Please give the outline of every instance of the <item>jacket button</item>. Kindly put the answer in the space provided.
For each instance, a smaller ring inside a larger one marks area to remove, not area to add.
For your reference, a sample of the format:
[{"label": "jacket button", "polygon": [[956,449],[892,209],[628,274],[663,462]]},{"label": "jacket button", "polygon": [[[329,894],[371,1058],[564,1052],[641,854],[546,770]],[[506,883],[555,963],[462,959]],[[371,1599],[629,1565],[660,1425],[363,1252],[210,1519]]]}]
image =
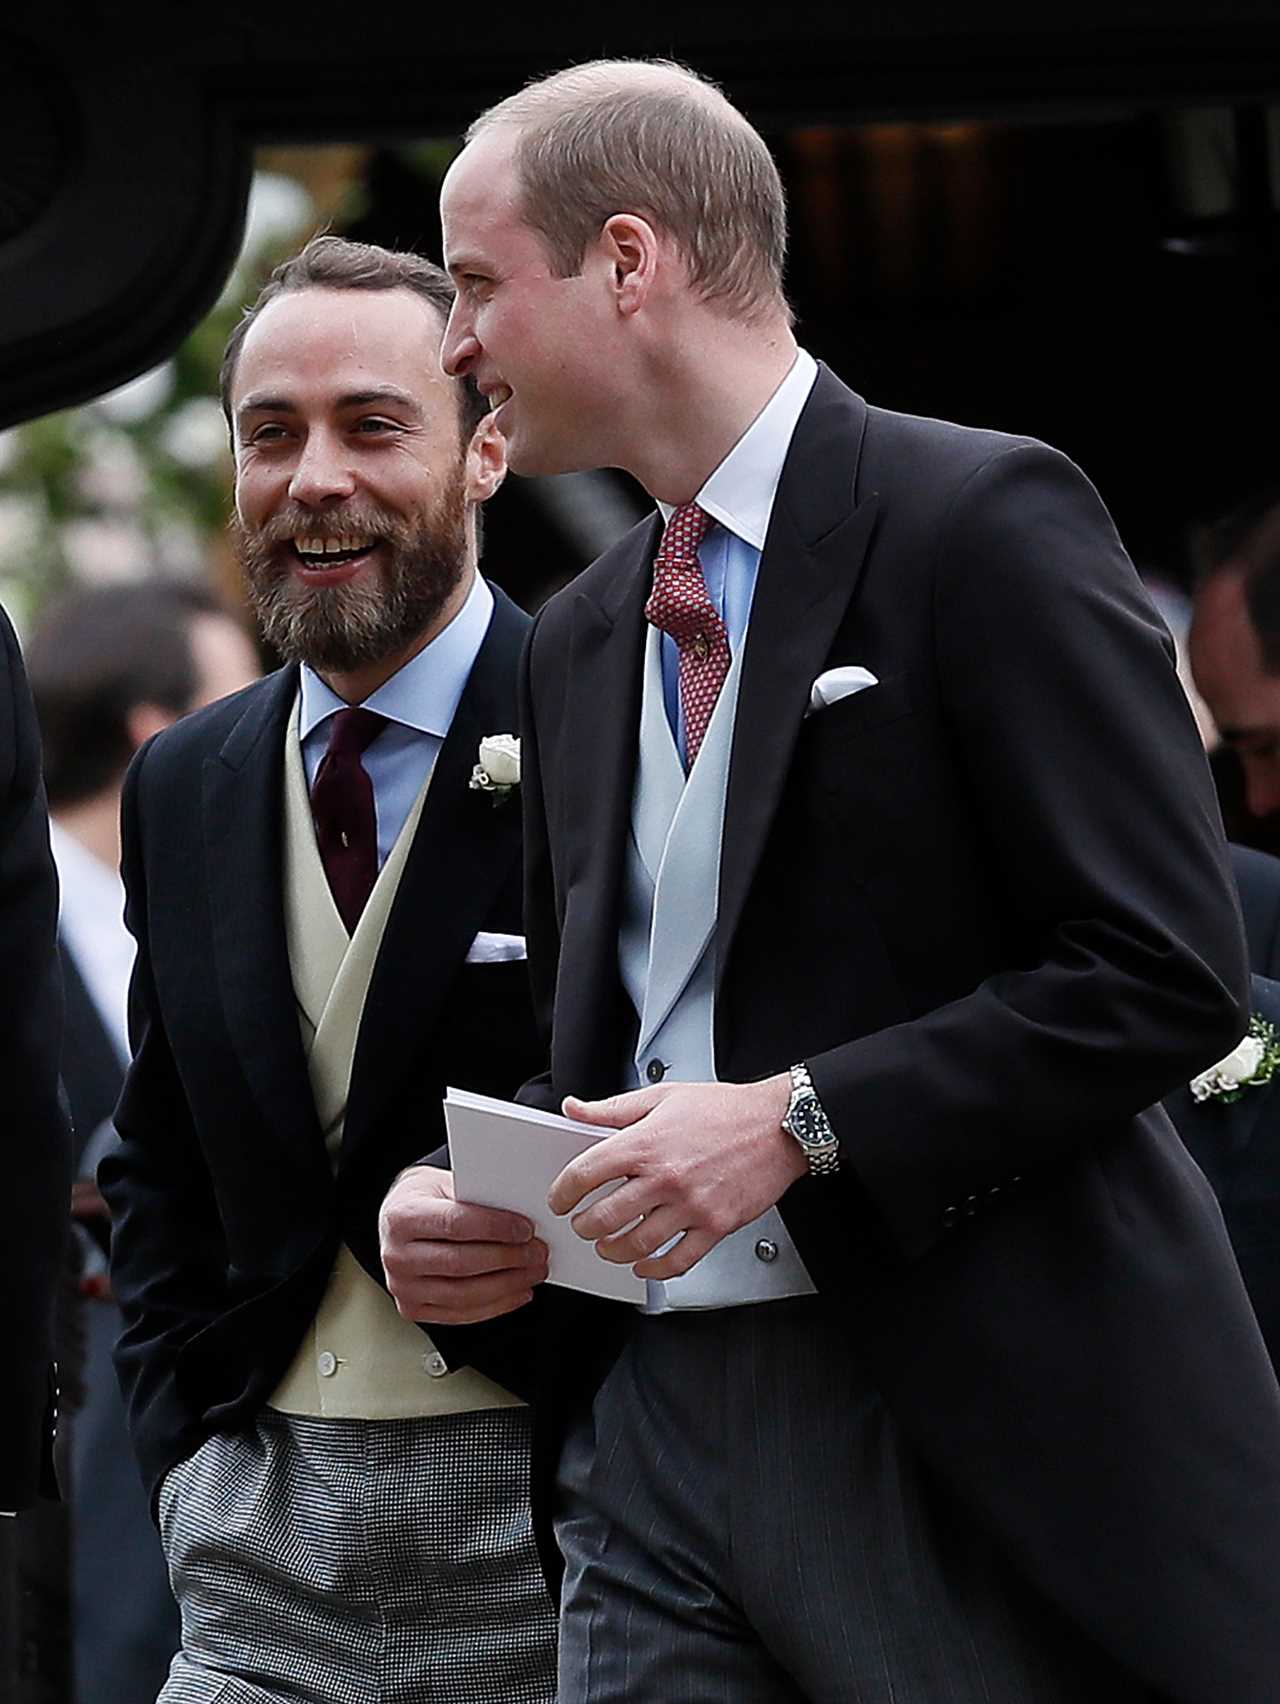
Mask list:
[{"label": "jacket button", "polygon": [[958,1221],[960,1215],[958,1208],[953,1205],[947,1207],[942,1215],[942,1224],[946,1229],[954,1228]]},{"label": "jacket button", "polygon": [[757,1241],[754,1251],[757,1259],[767,1264],[776,1261],[778,1254],[778,1245],[770,1239],[763,1238]]},{"label": "jacket button", "polygon": [[322,1351],[317,1358],[317,1369],[320,1375],[326,1378],[334,1376],[338,1365],[337,1357],[330,1351]]},{"label": "jacket button", "polygon": [[979,1208],[979,1202],[976,1195],[970,1195],[966,1200],[964,1204],[964,1211],[967,1216],[971,1217],[975,1216]]},{"label": "jacket button", "polygon": [[665,1077],[667,1066],[662,1060],[655,1058],[650,1060],[646,1068],[646,1075],[649,1082],[655,1084],[661,1082]]},{"label": "jacket button", "polygon": [[997,1203],[1002,1193],[999,1185],[994,1185],[987,1190],[986,1195],[988,1203],[993,1204]]},{"label": "jacket button", "polygon": [[424,1370],[433,1378],[439,1378],[445,1376],[449,1370],[447,1363],[443,1355],[436,1351],[424,1354],[423,1361]]}]

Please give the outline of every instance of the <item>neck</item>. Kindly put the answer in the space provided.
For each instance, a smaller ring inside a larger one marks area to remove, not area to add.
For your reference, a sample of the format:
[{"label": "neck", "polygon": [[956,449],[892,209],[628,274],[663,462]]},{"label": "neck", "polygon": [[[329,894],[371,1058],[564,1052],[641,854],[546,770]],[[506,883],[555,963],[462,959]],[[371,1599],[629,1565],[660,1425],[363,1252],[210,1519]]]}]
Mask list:
[{"label": "neck", "polygon": [[749,325],[704,312],[684,332],[661,350],[653,362],[652,382],[643,389],[642,415],[631,438],[634,450],[624,464],[654,499],[677,505],[691,501],[767,404],[793,365],[798,349],[789,326],[779,313],[763,325]]},{"label": "neck", "polygon": [[316,672],[329,688],[349,705],[360,705],[432,642],[460,613],[472,588],[476,571],[473,561],[467,567],[456,586],[434,620],[422,629],[405,645],[384,657],[347,671],[324,670],[317,668]]},{"label": "neck", "polygon": [[115,871],[119,868],[121,852],[119,823],[120,793],[118,788],[109,788],[91,799],[54,810],[51,814],[59,827],[108,868]]}]

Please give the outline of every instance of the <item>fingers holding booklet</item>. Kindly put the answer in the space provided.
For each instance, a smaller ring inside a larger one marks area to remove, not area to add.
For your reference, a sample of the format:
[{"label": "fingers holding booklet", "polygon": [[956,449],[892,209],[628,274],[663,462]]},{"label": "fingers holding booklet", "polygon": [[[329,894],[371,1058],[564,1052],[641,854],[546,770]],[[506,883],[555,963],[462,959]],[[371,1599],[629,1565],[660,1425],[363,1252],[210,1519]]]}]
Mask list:
[{"label": "fingers holding booklet", "polygon": [[[547,1248],[546,1281],[591,1294],[643,1305],[647,1295],[646,1285],[629,1266],[608,1262],[598,1254],[594,1243],[578,1235],[569,1219],[553,1214],[547,1203],[548,1191],[566,1165],[610,1132],[562,1116],[452,1088],[446,1093],[445,1108],[455,1201],[519,1215],[532,1225],[534,1240]],[[624,1179],[611,1180],[586,1199],[593,1200],[617,1187]]]},{"label": "fingers holding booklet", "polygon": [[534,1287],[547,1277],[547,1247],[535,1234],[533,1223],[523,1215],[456,1201],[451,1173],[425,1164],[403,1172],[383,1202],[379,1218],[380,1251],[390,1293],[403,1317],[425,1325],[471,1325],[515,1310],[531,1300]]}]

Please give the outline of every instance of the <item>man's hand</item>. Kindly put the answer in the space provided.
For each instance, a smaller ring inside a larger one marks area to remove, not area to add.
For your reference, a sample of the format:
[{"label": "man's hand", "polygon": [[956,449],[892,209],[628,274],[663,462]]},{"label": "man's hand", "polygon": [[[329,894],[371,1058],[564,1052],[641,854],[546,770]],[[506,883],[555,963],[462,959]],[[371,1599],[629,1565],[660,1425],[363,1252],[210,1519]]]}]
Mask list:
[{"label": "man's hand", "polygon": [[400,1174],[385,1198],[379,1215],[380,1249],[389,1289],[403,1317],[425,1324],[473,1324],[510,1312],[531,1301],[533,1287],[547,1277],[547,1247],[534,1237],[531,1223],[518,1214],[455,1202],[451,1173],[433,1167],[415,1166]]},{"label": "man's hand", "polygon": [[[591,1192],[613,1179],[628,1180],[605,1197],[576,1213],[571,1225],[605,1260],[633,1265],[638,1278],[667,1279],[683,1275],[718,1242],[777,1203],[790,1185],[807,1172],[801,1147],[780,1127],[791,1097],[788,1073],[754,1084],[675,1084],[646,1088],[594,1102],[565,1099],[565,1116],[621,1132],[598,1142],[563,1169],[549,1191],[549,1206],[558,1214],[571,1213]],[[660,1258],[647,1258],[677,1235],[682,1239]]]}]

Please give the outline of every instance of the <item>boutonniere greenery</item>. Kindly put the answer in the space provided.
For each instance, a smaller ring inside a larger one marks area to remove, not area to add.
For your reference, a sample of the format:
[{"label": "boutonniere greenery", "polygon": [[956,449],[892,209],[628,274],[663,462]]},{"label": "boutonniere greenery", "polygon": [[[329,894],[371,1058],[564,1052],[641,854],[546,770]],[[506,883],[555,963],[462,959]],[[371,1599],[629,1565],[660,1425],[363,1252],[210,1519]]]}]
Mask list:
[{"label": "boutonniere greenery", "polygon": [[496,805],[506,800],[520,784],[521,774],[520,740],[518,736],[504,733],[487,736],[480,741],[477,762],[473,769],[469,784],[471,790],[488,794],[492,803]]},{"label": "boutonniere greenery", "polygon": [[1195,1102],[1213,1099],[1226,1103],[1238,1101],[1248,1089],[1260,1087],[1270,1082],[1280,1068],[1280,1035],[1275,1026],[1255,1013],[1245,1035],[1232,1052],[1216,1065],[1194,1078],[1189,1087]]}]

